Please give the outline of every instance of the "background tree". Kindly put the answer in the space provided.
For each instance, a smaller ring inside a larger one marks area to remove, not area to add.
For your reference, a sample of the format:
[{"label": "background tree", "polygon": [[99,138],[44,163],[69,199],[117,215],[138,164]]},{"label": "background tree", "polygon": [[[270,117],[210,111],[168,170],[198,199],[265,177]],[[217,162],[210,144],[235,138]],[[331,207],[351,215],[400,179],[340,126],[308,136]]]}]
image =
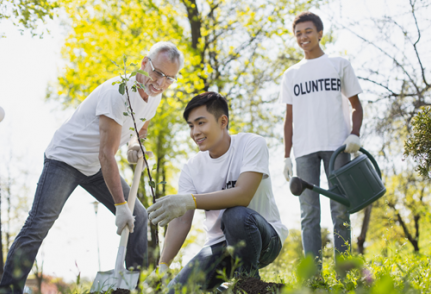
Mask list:
[{"label": "background tree", "polygon": [[10,21],[22,31],[20,32],[28,31],[34,36],[38,35],[43,36],[43,29],[41,32],[37,32],[38,25],[45,23],[46,19],[52,19],[56,13],[57,8],[59,8],[59,1],[39,0],[0,0],[0,23],[6,20]]},{"label": "background tree", "polygon": [[[367,118],[365,122],[362,135],[370,148],[375,150],[383,172],[389,179],[395,180],[394,176],[401,174],[408,179],[414,178],[414,170],[403,162],[403,150],[401,142],[405,141],[411,132],[411,120],[418,113],[422,106],[431,105],[430,91],[429,73],[424,66],[430,62],[427,52],[428,45],[431,40],[425,31],[430,25],[430,21],[425,12],[431,3],[427,1],[405,0],[399,9],[387,9],[388,14],[382,17],[365,19],[358,22],[349,22],[344,19],[336,24],[336,29],[346,30],[360,42],[357,58],[363,64],[356,71],[359,78],[364,81],[362,85],[366,87],[367,93],[361,96],[366,97],[364,102],[368,102],[365,113]],[[358,251],[363,252],[367,232],[371,218],[371,207],[364,210],[364,215],[362,225],[362,231],[358,239]],[[392,211],[395,206],[398,211],[409,210],[410,204],[397,198],[396,203],[390,202],[386,203],[385,209]],[[403,223],[397,218],[396,225],[403,227]],[[361,56],[371,56],[373,57],[361,60]],[[412,181],[403,181],[405,185],[410,185]],[[401,183],[399,177],[396,183]]]}]

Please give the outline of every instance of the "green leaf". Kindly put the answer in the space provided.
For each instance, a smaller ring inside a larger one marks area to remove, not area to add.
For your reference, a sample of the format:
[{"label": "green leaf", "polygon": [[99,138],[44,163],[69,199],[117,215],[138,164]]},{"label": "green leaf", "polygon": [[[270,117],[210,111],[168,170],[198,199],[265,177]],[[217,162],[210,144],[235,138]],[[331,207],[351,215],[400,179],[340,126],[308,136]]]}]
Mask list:
[{"label": "green leaf", "polygon": [[153,181],[149,181],[149,183],[150,187],[155,188],[155,182]]},{"label": "green leaf", "polygon": [[136,85],[133,85],[131,88],[133,92],[137,92],[137,88]]},{"label": "green leaf", "polygon": [[146,139],[147,138],[141,138],[140,140],[142,144],[143,144]]},{"label": "green leaf", "polygon": [[130,76],[131,77],[135,76],[137,73],[136,71],[135,71],[131,73]]},{"label": "green leaf", "polygon": [[140,118],[141,121],[145,122],[147,120],[144,118]]},{"label": "green leaf", "polygon": [[119,90],[120,94],[124,95],[125,91],[125,84],[123,83],[121,83],[119,87]]},{"label": "green leaf", "polygon": [[297,268],[296,273],[298,281],[303,282],[307,280],[316,274],[318,270],[313,257],[310,253],[306,257],[301,260]]},{"label": "green leaf", "polygon": [[125,64],[127,61],[127,56],[125,55],[123,55],[123,60]]},{"label": "green leaf", "polygon": [[130,63],[129,67],[130,66],[133,67],[131,66],[135,66],[138,65],[134,63]]},{"label": "green leaf", "polygon": [[136,130],[132,127],[130,127],[129,130],[134,131]]},{"label": "green leaf", "polygon": [[168,183],[165,181],[163,181],[159,183],[159,185],[161,184],[164,185]]},{"label": "green leaf", "polygon": [[123,112],[124,117],[125,116],[126,116],[130,115],[126,112]]},{"label": "green leaf", "polygon": [[146,72],[140,69],[136,71],[138,72],[137,73],[143,74],[144,75],[148,77],[149,77],[149,74]]},{"label": "green leaf", "polygon": [[154,164],[152,168],[152,170],[156,170],[157,168],[157,164]]},{"label": "green leaf", "polygon": [[118,67],[120,66],[115,62],[116,61],[111,60],[110,60],[112,63]]}]

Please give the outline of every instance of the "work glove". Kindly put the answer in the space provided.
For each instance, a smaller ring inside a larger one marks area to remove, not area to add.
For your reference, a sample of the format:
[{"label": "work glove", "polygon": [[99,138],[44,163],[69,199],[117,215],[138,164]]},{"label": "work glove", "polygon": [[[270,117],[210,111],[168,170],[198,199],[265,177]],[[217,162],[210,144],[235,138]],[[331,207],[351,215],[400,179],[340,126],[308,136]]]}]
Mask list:
[{"label": "work glove", "polygon": [[117,227],[117,233],[119,236],[127,224],[128,228],[129,226],[129,232],[133,234],[134,228],[134,221],[135,219],[127,204],[127,202],[124,203],[119,205],[116,205],[116,218],[115,223]]},{"label": "work glove", "polygon": [[350,134],[344,142],[343,144],[346,145],[344,152],[349,153],[354,153],[358,152],[361,146],[360,145],[360,139],[357,135],[351,134]]},{"label": "work glove", "polygon": [[166,196],[156,200],[156,203],[151,206],[147,209],[149,216],[150,221],[155,225],[163,226],[167,225],[170,221],[183,215],[188,211],[196,208],[194,197],[192,194],[178,194]]},{"label": "work glove", "polygon": [[156,283],[158,283],[158,281],[161,281],[162,286],[165,287],[166,287],[168,283],[167,282],[168,275],[167,272],[169,268],[168,264],[160,263],[146,279],[144,282],[146,285],[150,285]]},{"label": "work glove", "polygon": [[[137,136],[133,136],[128,143],[127,155],[127,159],[130,164],[136,164],[139,158],[142,157],[142,152],[138,141]],[[149,158],[153,157],[153,152],[149,151],[145,151],[145,147],[143,145],[143,148],[147,157]],[[146,167],[144,162],[144,168]]]},{"label": "work glove", "polygon": [[293,175],[293,168],[292,163],[290,157],[286,158],[284,160],[285,166],[284,164],[284,169],[283,173],[286,179],[286,181],[290,181],[290,179]]}]

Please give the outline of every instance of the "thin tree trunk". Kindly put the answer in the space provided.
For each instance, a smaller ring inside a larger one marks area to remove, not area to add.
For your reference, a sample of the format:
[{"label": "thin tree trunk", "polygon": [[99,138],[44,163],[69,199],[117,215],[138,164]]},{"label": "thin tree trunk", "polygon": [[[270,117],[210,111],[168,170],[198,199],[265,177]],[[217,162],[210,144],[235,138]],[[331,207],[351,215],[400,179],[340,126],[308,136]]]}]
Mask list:
[{"label": "thin tree trunk", "polygon": [[364,254],[364,244],[366,240],[366,236],[369,228],[369,224],[372,210],[372,204],[371,204],[365,208],[364,212],[364,216],[362,224],[361,232],[357,239],[358,251],[359,254]]}]

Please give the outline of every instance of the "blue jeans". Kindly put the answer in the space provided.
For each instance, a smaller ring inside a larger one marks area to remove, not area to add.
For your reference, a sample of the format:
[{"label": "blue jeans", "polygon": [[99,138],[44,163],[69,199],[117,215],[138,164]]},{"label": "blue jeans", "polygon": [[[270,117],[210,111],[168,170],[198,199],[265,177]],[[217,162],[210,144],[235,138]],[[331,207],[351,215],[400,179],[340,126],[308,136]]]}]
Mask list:
[{"label": "blue jeans", "polygon": [[[227,240],[211,246],[206,246],[192,259],[168,285],[171,288],[169,293],[174,293],[174,288],[183,285],[187,286],[187,293],[198,292],[200,289],[192,289],[189,287],[196,287],[204,289],[211,289],[218,286],[225,281],[219,275],[219,271],[225,271],[227,277],[234,275],[251,275],[259,278],[259,268],[263,268],[273,262],[278,255],[282,247],[280,239],[273,227],[257,212],[245,207],[239,206],[226,209],[222,217],[221,228]],[[240,262],[238,266],[232,266],[237,258]],[[227,247],[233,246],[232,251]],[[187,285],[189,280],[190,285]]]},{"label": "blue jeans", "polygon": [[[306,189],[299,198],[300,201],[301,215],[302,241],[305,254],[311,254],[321,262],[321,248],[322,250],[320,219],[321,219],[319,194],[311,190]],[[323,159],[325,172],[328,178],[329,161],[334,151],[321,151],[296,158],[297,172],[298,177],[312,184],[320,186],[320,164]],[[345,252],[349,248],[346,243],[351,244],[350,217],[347,211],[347,207],[335,201],[330,200],[331,214],[333,223],[334,243],[334,247],[335,253],[340,252]],[[335,161],[334,168],[336,170],[350,161],[350,154],[342,152],[337,157]],[[333,185],[328,181],[329,188]]]},{"label": "blue jeans", "polygon": [[[9,251],[0,285],[0,293],[22,293],[27,278],[42,242],[58,217],[67,200],[77,186],[81,186],[106,207],[115,215],[115,208],[114,201],[106,185],[101,171],[91,176],[86,176],[66,163],[45,158],[43,170],[38,183],[31,211],[23,227],[15,239]],[[140,201],[136,201],[134,212],[136,218],[134,233],[130,234],[127,247],[126,262],[127,268],[140,266],[147,267],[147,214],[146,210]],[[125,181],[121,179],[124,196],[127,200],[130,188]],[[79,217],[79,211],[76,216]]]}]

